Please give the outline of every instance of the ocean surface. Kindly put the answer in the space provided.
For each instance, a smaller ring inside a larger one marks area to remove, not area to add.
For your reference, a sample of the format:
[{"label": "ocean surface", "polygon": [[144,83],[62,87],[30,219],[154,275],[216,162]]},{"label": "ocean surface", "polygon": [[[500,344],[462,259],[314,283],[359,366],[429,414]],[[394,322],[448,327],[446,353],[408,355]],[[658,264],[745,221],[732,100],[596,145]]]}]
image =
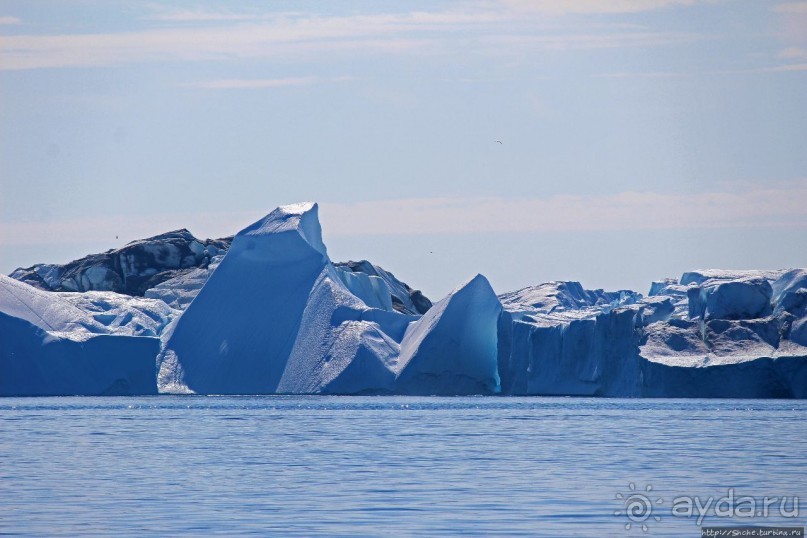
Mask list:
[{"label": "ocean surface", "polygon": [[[128,535],[389,536],[702,536],[696,517],[672,513],[674,499],[697,499],[702,505],[724,499],[722,516],[707,516],[702,525],[804,525],[807,518],[807,401],[558,399],[554,398],[293,397],[289,396],[235,397],[158,396],[102,398],[0,398],[0,534],[124,536]],[[777,502],[762,515],[763,497],[787,498],[784,516]],[[803,501],[792,518],[794,496]],[[743,512],[731,520],[728,505]],[[645,497],[651,505],[637,511]]]}]

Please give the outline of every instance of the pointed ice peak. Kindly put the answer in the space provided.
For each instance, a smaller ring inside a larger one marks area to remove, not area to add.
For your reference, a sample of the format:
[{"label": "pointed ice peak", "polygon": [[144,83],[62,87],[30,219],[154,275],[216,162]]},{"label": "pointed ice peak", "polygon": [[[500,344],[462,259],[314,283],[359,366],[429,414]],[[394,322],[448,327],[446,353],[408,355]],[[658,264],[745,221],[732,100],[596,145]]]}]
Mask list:
[{"label": "pointed ice peak", "polygon": [[280,232],[299,228],[303,220],[307,214],[312,213],[317,221],[318,204],[310,202],[299,203],[280,206],[273,210],[267,215],[239,232],[237,236],[251,235],[249,236],[261,235]]},{"label": "pointed ice peak", "polygon": [[318,204],[313,202],[304,202],[280,206],[263,218],[242,230],[235,237],[256,237],[274,235],[290,232],[296,232],[313,248],[325,256],[327,256],[326,248],[322,240],[321,228],[318,217]]},{"label": "pointed ice peak", "polygon": [[478,272],[476,275],[468,279],[463,283],[457,286],[449,295],[453,295],[467,288],[473,288],[480,287],[483,289],[490,289],[492,292],[492,288],[488,280],[485,276]]},{"label": "pointed ice peak", "polygon": [[400,347],[401,351],[397,366],[398,384],[397,391],[410,394],[477,394],[496,393],[500,391],[500,381],[497,364],[498,340],[498,322],[502,307],[487,279],[482,274],[477,274],[434,305],[423,317],[411,324],[407,330]]}]

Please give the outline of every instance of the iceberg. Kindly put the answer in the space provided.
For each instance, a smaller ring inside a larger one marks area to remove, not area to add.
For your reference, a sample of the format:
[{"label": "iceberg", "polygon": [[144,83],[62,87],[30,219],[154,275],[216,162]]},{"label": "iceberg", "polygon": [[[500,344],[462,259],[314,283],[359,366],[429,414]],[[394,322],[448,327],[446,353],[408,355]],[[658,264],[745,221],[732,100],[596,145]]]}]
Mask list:
[{"label": "iceberg", "polygon": [[155,393],[258,394],[566,395],[622,397],[807,397],[807,269],[759,271],[697,270],[652,282],[648,296],[629,290],[586,289],[579,282],[554,280],[497,296],[485,276],[477,275],[434,304],[390,272],[365,260],[333,263],[323,242],[316,203],[281,206],[229,239],[199,241],[182,229],[61,266],[40,264],[0,279],[0,394],[151,394]]},{"label": "iceberg", "polygon": [[803,270],[781,271],[737,271],[709,270],[688,272],[681,277],[679,286],[686,286],[688,302],[686,310],[665,322],[653,323],[644,328],[639,353],[641,359],[643,384],[641,394],[645,396],[755,398],[807,397],[807,349],[799,331],[805,315],[796,298],[806,289],[807,279]]},{"label": "iceberg", "polygon": [[279,383],[273,392],[284,393],[313,393],[352,394],[389,392],[393,391],[394,377],[393,368],[398,359],[399,345],[387,332],[397,323],[397,332],[401,333],[412,318],[371,307],[342,283],[340,270],[328,264],[320,274],[306,298],[300,326]]},{"label": "iceberg", "polygon": [[547,314],[555,312],[571,311],[589,308],[596,308],[600,310],[607,310],[622,305],[635,303],[642,298],[641,294],[628,290],[622,290],[614,292],[606,292],[601,289],[593,290],[584,289],[579,282],[571,281],[554,281],[524,288],[500,295],[501,302],[510,312],[539,313]]},{"label": "iceberg", "polygon": [[689,287],[688,292],[689,318],[702,317],[706,319],[743,319],[763,317],[769,314],[772,310],[771,306],[772,288],[766,279],[754,277],[745,277],[729,280],[707,281],[700,285]]},{"label": "iceberg", "polygon": [[807,393],[807,349],[805,345],[805,271],[733,271],[711,270],[685,273],[680,280],[667,279],[653,283],[648,298],[622,293],[616,301],[617,294],[583,289],[576,283],[548,283],[500,296],[512,322],[500,328],[499,335],[506,343],[500,346],[499,366],[503,392],[511,394],[643,397],[805,397]]},{"label": "iceberg", "polygon": [[207,281],[212,273],[223,258],[223,254],[211,258],[207,266],[196,268],[164,281],[146,290],[144,296],[148,298],[160,299],[171,307],[180,310],[184,310],[190,304]]},{"label": "iceberg", "polygon": [[153,394],[157,393],[155,359],[160,345],[158,336],[177,313],[161,301],[124,296],[109,292],[73,293],[56,293],[46,292],[5,276],[0,276],[0,395],[42,395]]},{"label": "iceberg", "polygon": [[779,278],[771,283],[772,293],[772,304],[775,310],[775,313],[780,315],[786,312],[797,317],[802,317],[807,316],[807,270],[801,269],[795,269],[785,273]]},{"label": "iceberg", "polygon": [[98,254],[92,254],[64,265],[52,264],[40,264],[27,268],[18,268],[10,276],[47,291],[112,291],[126,295],[143,296],[146,290],[162,282],[189,272],[197,268],[206,268],[213,258],[226,252],[232,238],[198,240],[188,230],[183,229],[132,242],[123,247]]},{"label": "iceberg", "polygon": [[511,322],[500,329],[500,339],[507,342],[500,346],[499,363],[503,393],[525,395],[636,396],[638,391],[636,380],[638,373],[636,326],[644,317],[663,317],[669,308],[663,299],[643,300],[641,294],[627,290],[611,292],[584,289],[578,281],[555,281],[525,288],[499,296]]},{"label": "iceberg", "polygon": [[0,312],[9,316],[25,320],[34,325],[50,332],[64,335],[78,340],[101,334],[135,336],[158,337],[166,326],[175,318],[178,312],[159,300],[127,296],[111,292],[91,292],[83,293],[61,292],[47,292],[0,274]]},{"label": "iceberg", "polygon": [[637,377],[638,373],[636,326],[639,308],[621,307],[604,312],[597,313],[591,311],[561,315],[539,315],[514,320],[510,332],[510,342],[499,361],[503,383],[503,393],[521,395],[638,396]]},{"label": "iceberg", "polygon": [[275,393],[298,334],[309,294],[329,262],[317,220],[317,207],[311,203],[280,207],[236,235],[227,254],[174,326],[169,329],[161,355],[159,380],[161,388],[184,387],[189,391],[208,394],[258,394]]},{"label": "iceberg", "polygon": [[409,326],[401,344],[396,386],[397,392],[409,394],[482,394],[499,393],[501,389],[498,371],[498,320],[503,308],[487,279],[481,275],[477,275],[436,304],[421,318]]},{"label": "iceberg", "polygon": [[362,260],[357,262],[353,261],[335,263],[336,267],[343,270],[347,274],[365,274],[374,280],[379,278],[386,286],[393,309],[402,313],[417,315],[426,313],[432,307],[432,302],[419,291],[413,289],[405,283],[399,280],[391,273],[378,266],[373,264],[366,260]]},{"label": "iceberg", "polygon": [[[26,268],[19,268],[11,273],[11,277],[46,291],[112,291],[126,295],[160,299],[173,308],[184,310],[196,296],[229,249],[233,236],[217,239],[198,239],[184,228],[144,239],[133,241],[121,248],[97,254],[91,254],[67,264],[39,264]],[[341,272],[336,274],[349,288],[373,306],[415,315],[426,313],[432,302],[421,293],[398,279],[390,272],[366,260],[334,263]]]},{"label": "iceberg", "polygon": [[[404,392],[408,393],[459,394],[498,391],[497,356],[497,324],[501,306],[487,280],[479,275],[420,316],[399,311],[415,308],[410,289],[377,267],[347,271],[331,263],[321,237],[317,204],[307,203],[281,207],[236,235],[227,254],[179,319],[164,333],[158,381],[161,391],[213,394],[336,393],[343,394]],[[404,308],[395,308],[390,297],[397,295]]]}]

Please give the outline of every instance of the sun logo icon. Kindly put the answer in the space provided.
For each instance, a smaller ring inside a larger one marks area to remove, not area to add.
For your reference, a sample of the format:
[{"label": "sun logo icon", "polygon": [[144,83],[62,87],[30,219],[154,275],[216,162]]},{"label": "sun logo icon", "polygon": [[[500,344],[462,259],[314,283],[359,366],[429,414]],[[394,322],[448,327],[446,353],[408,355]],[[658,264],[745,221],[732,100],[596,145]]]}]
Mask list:
[{"label": "sun logo icon", "polygon": [[649,493],[653,490],[651,485],[646,486],[644,492],[638,492],[634,483],[629,483],[630,492],[625,494],[617,493],[614,498],[623,501],[624,508],[614,512],[614,516],[626,516],[628,521],[625,525],[625,530],[629,530],[635,525],[640,526],[643,532],[648,532],[648,522],[651,518],[657,522],[661,522],[661,517],[657,515],[653,515],[653,504],[663,504],[663,499],[659,497],[652,501]]}]

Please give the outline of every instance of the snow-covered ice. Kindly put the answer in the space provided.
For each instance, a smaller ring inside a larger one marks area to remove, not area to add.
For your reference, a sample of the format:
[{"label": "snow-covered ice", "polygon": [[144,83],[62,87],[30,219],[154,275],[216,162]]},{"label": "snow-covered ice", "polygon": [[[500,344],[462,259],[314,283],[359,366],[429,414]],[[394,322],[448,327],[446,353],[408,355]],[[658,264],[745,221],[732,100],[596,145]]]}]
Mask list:
[{"label": "snow-covered ice", "polygon": [[[383,281],[389,293],[392,308],[400,312],[410,314],[425,314],[432,305],[431,301],[418,290],[414,290],[405,283],[399,280],[390,272],[365,260],[356,262],[352,261],[335,263],[336,267],[343,270],[347,274],[359,275],[364,274],[370,277],[372,282]],[[380,284],[373,284],[374,289],[382,285]]]},{"label": "snow-covered ice", "polygon": [[46,292],[5,276],[0,276],[0,395],[141,394],[157,393],[154,358],[159,349],[158,335],[177,313],[161,301],[125,296],[110,292],[68,293]]},{"label": "snow-covered ice", "polygon": [[[347,271],[331,263],[321,237],[316,204],[285,205],[236,235],[227,254],[177,322],[166,331],[160,359],[159,385],[165,391],[208,393],[313,393],[426,392],[441,394],[497,391],[496,354],[496,325],[501,307],[487,281],[481,275],[451,294],[423,317],[399,312],[392,306],[390,285],[401,285],[388,274],[383,276],[362,271]],[[413,380],[428,377],[428,389],[414,386]],[[405,305],[410,292],[401,287],[399,300]]]},{"label": "snow-covered ice", "polygon": [[622,301],[601,301],[597,298],[615,296],[581,289],[576,283],[548,283],[500,296],[513,321],[500,329],[500,337],[507,342],[500,346],[499,368],[504,392],[516,394],[546,394],[681,397],[804,397],[807,393],[807,349],[805,345],[805,310],[807,306],[806,271],[736,271],[712,270],[686,272],[680,280],[667,279],[653,283],[648,298],[622,293]]},{"label": "snow-covered ice", "polygon": [[299,331],[309,294],[328,263],[327,254],[321,238],[315,204],[300,204],[279,208],[236,235],[228,252],[196,297],[165,336],[165,345],[161,355],[160,387],[185,386],[192,392],[259,394],[276,392]]},{"label": "snow-covered ice", "polygon": [[[0,394],[196,393],[207,394],[501,394],[643,397],[807,397],[807,269],[759,271],[698,270],[653,282],[647,296],[628,290],[588,290],[578,282],[554,281],[497,296],[485,276],[477,275],[435,304],[385,270],[367,261],[332,263],[322,239],[317,204],[306,203],[280,207],[230,239],[199,241],[182,229],[61,266],[42,264],[14,272],[16,279],[0,276]],[[51,290],[117,288],[128,295],[105,291],[59,292]]]},{"label": "snow-covered ice", "polygon": [[164,281],[184,274],[197,268],[206,268],[212,259],[226,252],[230,242],[230,238],[198,240],[188,230],[182,229],[131,242],[120,248],[97,254],[92,254],[64,265],[52,264],[39,264],[26,268],[20,268],[11,273],[12,277],[48,291],[113,291],[129,295],[142,296],[145,291]]},{"label": "snow-covered ice", "polygon": [[162,282],[145,291],[144,296],[148,298],[160,299],[173,308],[183,310],[191,303],[223,258],[223,254],[212,257],[207,267],[199,267]]},{"label": "snow-covered ice", "polygon": [[497,366],[498,322],[502,307],[487,279],[483,275],[478,275],[436,304],[420,319],[410,325],[402,342],[398,370],[397,391],[409,394],[475,394],[498,393],[501,389]]}]

